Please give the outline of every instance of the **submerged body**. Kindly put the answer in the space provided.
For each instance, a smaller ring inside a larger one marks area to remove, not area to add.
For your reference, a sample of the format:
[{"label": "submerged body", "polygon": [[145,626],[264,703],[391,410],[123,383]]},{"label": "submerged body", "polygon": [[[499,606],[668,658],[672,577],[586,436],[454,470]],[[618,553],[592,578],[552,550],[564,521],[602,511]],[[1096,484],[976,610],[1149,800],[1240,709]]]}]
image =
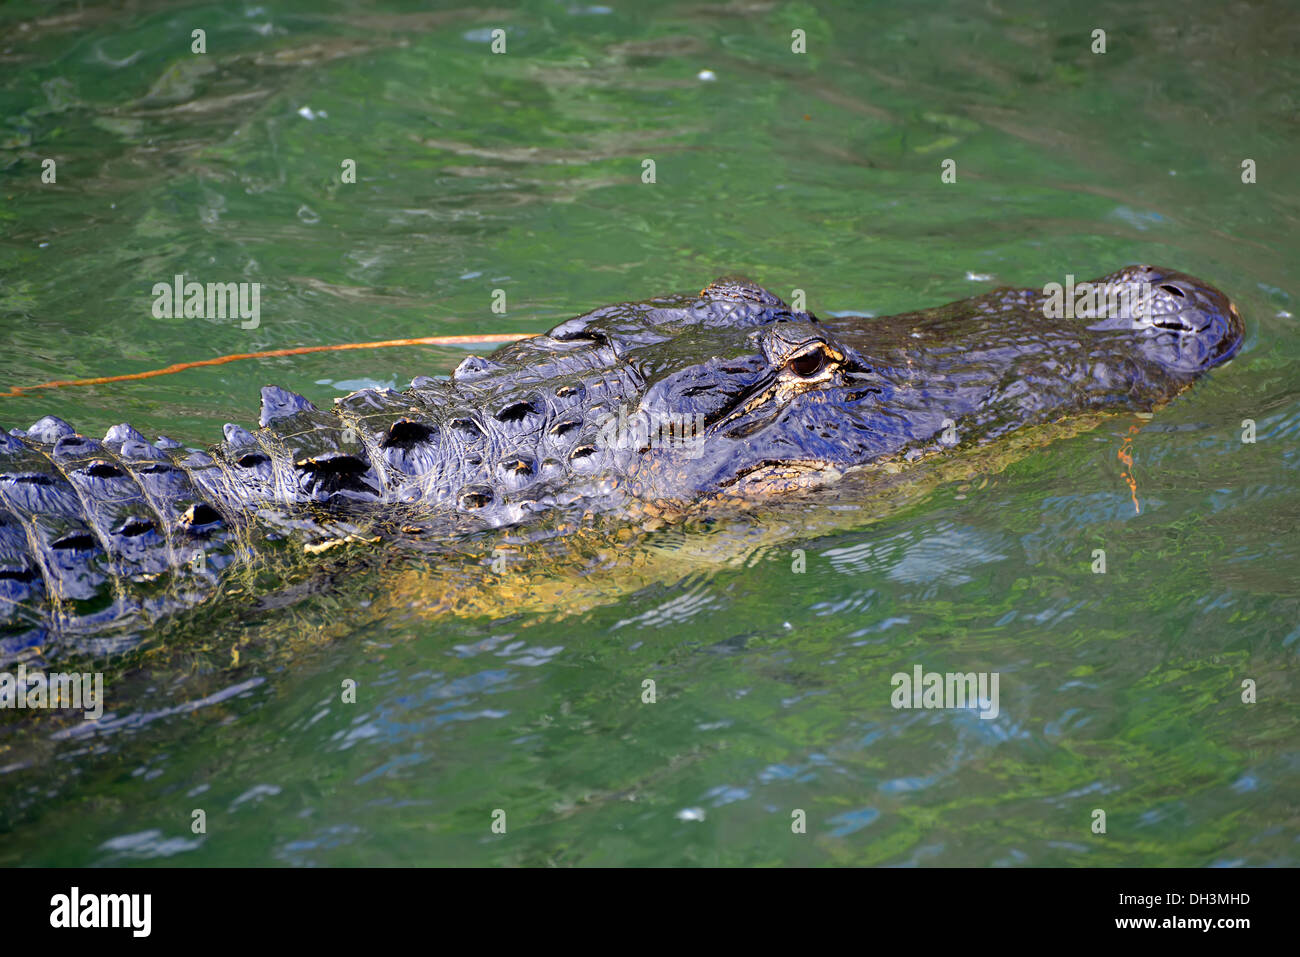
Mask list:
[{"label": "submerged body", "polygon": [[265,388],[258,430],[226,425],[224,442],[206,451],[148,439],[123,424],[97,442],[52,416],[0,438],[0,629],[0,658],[68,634],[89,635],[160,616],[208,598],[230,565],[256,562],[259,549],[288,544],[298,552],[314,552],[351,537],[420,535],[435,539],[526,522],[537,515],[650,514],[721,500],[749,500],[834,481],[845,473],[989,442],[1017,428],[1105,410],[1153,411],[1236,351],[1243,336],[1242,321],[1226,297],[1201,281],[1167,270],[1140,265],[1099,281],[1126,294],[1099,301],[1088,316],[1053,320],[1051,304],[1038,291],[1001,290],[943,307],[881,319],[818,319],[745,280],[721,279],[696,295],[609,306],[561,324],[544,335],[464,360],[448,380],[418,378],[406,392],[367,389],[338,400],[328,413],[281,389]]}]

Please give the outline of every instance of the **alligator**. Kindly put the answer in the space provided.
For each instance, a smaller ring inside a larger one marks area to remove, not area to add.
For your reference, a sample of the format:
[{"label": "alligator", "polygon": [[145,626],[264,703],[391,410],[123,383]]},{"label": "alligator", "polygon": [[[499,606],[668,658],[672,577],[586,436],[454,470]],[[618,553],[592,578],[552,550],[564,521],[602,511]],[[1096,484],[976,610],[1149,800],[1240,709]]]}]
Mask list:
[{"label": "alligator", "polygon": [[579,521],[599,515],[633,520],[720,503],[762,501],[886,467],[897,469],[938,453],[984,445],[1020,428],[1103,411],[1153,412],[1238,350],[1244,334],[1241,316],[1226,296],[1205,282],[1169,269],[1131,265],[1092,284],[1095,295],[1066,319],[1045,291],[1005,288],[936,308],[888,317],[815,317],[742,277],[720,278],[697,294],[607,306],[561,323],[548,332],[463,361],[448,378],[417,377],[408,390],[364,389],[337,399],[328,412],[277,386],[263,388],[258,429],[226,424],[222,443],[200,450],[161,436],[152,443],[126,423],[93,440],[52,415],[0,437],[0,660],[67,639],[145,625],[209,599],[232,568],[256,562],[260,550],[278,547],[299,555],[327,550],[341,542],[423,536],[439,540],[560,515]]}]

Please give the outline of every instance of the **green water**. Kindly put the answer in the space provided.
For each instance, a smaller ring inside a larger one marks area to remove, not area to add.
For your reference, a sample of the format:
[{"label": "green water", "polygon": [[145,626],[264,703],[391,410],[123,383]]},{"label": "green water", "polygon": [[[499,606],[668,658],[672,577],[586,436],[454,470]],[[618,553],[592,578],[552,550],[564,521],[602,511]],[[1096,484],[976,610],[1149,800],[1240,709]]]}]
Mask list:
[{"label": "green water", "polygon": [[[109,716],[88,730],[47,715],[0,722],[0,862],[7,864],[500,864],[1295,865],[1300,859],[1298,718],[1300,341],[1296,329],[1300,55],[1291,5],[956,3],[525,4],[482,11],[430,3],[71,4],[17,1],[0,9],[0,387],[135,372],[226,353],[437,334],[533,331],[600,304],[701,287],[718,274],[740,271],[784,295],[803,288],[813,311],[887,313],[943,303],[1003,284],[1034,286],[1150,261],[1206,278],[1233,296],[1249,326],[1243,354],[1154,418],[1133,438],[1137,512],[1117,454],[1135,419],[1124,418],[932,489],[879,517],[809,524],[796,540],[751,540],[743,526],[686,530],[681,560],[655,561],[566,599],[547,590],[579,576],[563,565],[484,585],[489,610],[452,617],[426,611],[452,572],[435,562],[359,567],[260,613],[205,608],[159,631],[108,689]],[[465,352],[426,347],[264,359],[131,382],[0,399],[5,428],[54,412],[92,435],[122,420],[199,445],[216,440],[223,422],[255,420],[258,387],[272,381],[323,403],[354,388],[449,372]],[[892,709],[890,676],[913,669],[1000,673],[1000,715]],[[151,287],[179,273],[200,281],[260,281],[261,324],[153,317]],[[506,54],[490,52],[494,27],[506,29]],[[190,53],[193,29],[206,30],[206,54]],[[806,31],[807,54],[790,52],[793,29]],[[340,182],[343,160],[356,160],[356,183]],[[44,158],[56,160],[56,182],[40,182]]]}]

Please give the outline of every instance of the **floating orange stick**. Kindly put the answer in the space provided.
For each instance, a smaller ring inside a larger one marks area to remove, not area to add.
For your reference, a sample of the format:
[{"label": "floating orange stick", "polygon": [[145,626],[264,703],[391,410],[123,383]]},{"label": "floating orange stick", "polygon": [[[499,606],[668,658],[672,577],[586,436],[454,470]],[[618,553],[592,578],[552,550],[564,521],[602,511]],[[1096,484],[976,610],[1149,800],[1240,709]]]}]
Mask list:
[{"label": "floating orange stick", "polygon": [[435,336],[362,343],[352,343],[310,346],[228,355],[196,361],[177,363],[164,368],[135,373],[73,380],[57,380],[21,387],[15,387],[7,392],[0,393],[0,397],[19,397],[32,390],[93,385],[143,379],[176,373],[193,368],[220,365],[239,360],[296,355],[319,352],[424,345],[462,345],[478,343],[493,344],[514,342],[533,337],[536,333],[505,333],[503,334]]},{"label": "floating orange stick", "polygon": [[1131,449],[1133,438],[1141,429],[1140,423],[1130,426],[1129,433],[1122,441],[1117,457],[1126,466],[1126,470],[1120,473],[1130,487],[1133,503],[1135,507],[1135,513],[1141,514],[1137,494],[1137,483],[1132,473],[1133,465],[1133,459]]}]

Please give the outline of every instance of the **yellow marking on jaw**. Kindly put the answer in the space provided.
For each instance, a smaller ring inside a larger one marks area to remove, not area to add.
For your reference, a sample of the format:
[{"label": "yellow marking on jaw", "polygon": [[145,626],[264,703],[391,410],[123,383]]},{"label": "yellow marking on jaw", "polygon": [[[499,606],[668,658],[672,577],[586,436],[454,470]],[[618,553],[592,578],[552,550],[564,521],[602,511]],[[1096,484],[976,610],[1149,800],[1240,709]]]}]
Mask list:
[{"label": "yellow marking on jaw", "polygon": [[342,539],[332,539],[321,542],[304,544],[304,551],[310,554],[319,554],[343,544]]},{"label": "yellow marking on jaw", "polygon": [[339,546],[351,543],[372,544],[381,541],[381,536],[362,536],[349,534],[340,538],[335,538],[304,544],[304,551],[309,554],[319,554]]}]

